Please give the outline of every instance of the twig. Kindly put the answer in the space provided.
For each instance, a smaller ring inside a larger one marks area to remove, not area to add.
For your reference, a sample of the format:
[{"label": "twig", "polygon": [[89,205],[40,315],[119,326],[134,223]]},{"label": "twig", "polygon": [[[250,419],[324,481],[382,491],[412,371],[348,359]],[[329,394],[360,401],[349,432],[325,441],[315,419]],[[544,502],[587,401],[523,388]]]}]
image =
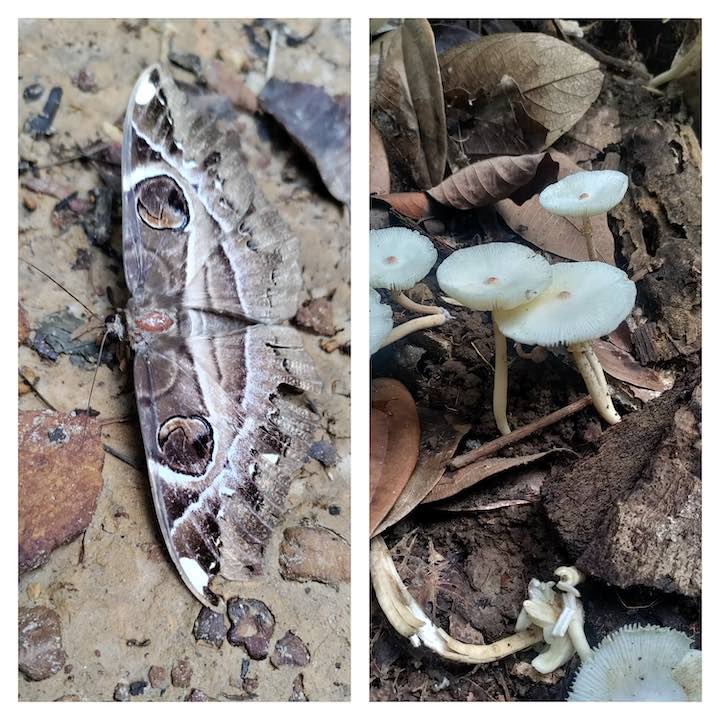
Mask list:
[{"label": "twig", "polygon": [[103,449],[109,454],[114,457],[132,467],[137,470],[141,469],[139,465],[132,459],[128,456],[124,454],[112,447],[104,443],[103,444]]},{"label": "twig", "polygon": [[643,80],[649,80],[652,76],[648,73],[641,70],[631,63],[627,61],[608,55],[585,40],[580,38],[573,38],[572,42],[599,62],[612,69],[631,74]]},{"label": "twig", "polygon": [[593,403],[589,395],[584,397],[558,410],[513,431],[506,435],[497,438],[475,449],[454,458],[448,463],[448,468],[458,469],[466,466],[482,458],[492,456],[500,450],[538,431],[548,427],[573,414],[577,413]]}]

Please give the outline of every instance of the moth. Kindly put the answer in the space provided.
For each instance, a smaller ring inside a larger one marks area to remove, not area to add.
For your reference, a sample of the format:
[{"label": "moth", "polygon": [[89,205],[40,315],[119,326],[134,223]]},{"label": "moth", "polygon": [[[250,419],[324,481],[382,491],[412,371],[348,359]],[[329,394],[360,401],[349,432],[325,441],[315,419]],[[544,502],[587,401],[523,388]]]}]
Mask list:
[{"label": "moth", "polygon": [[318,378],[298,332],[284,323],[296,313],[301,282],[298,241],[262,195],[245,166],[238,130],[222,127],[196,112],[161,65],[143,71],[132,93],[125,118],[122,155],[123,258],[126,282],[132,297],[115,329],[128,339],[134,352],[134,379],[137,404],[155,510],[168,551],[186,585],[208,607],[220,606],[223,597],[213,586],[214,579],[244,580],[262,573],[262,552],[283,509],[291,477],[304,461],[317,421],[298,393],[319,388]]}]

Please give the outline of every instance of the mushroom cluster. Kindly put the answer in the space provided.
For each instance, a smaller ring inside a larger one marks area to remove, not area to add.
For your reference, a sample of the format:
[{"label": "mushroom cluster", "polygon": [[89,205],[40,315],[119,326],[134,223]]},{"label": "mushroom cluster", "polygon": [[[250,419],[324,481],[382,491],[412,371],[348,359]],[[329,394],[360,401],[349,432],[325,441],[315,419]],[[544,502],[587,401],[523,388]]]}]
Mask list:
[{"label": "mushroom cluster", "polygon": [[[432,242],[419,232],[403,228],[387,228],[370,231],[370,354],[416,331],[442,325],[450,316],[444,308],[416,303],[404,294],[427,275],[437,260],[437,252]],[[376,289],[386,289],[391,291],[393,301],[405,309],[422,315],[422,317],[411,320],[393,328],[391,308],[382,303],[382,299]]]}]

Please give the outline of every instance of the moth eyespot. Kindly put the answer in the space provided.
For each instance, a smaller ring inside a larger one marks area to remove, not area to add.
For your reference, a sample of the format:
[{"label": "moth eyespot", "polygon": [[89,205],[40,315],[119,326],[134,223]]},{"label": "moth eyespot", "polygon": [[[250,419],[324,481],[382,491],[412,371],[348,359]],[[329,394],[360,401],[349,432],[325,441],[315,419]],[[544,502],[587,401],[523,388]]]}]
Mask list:
[{"label": "moth eyespot", "polygon": [[158,446],[162,453],[164,464],[174,471],[186,475],[200,476],[206,471],[213,455],[214,441],[212,427],[205,418],[198,416],[183,417],[178,415],[166,420],[158,430]]},{"label": "moth eyespot", "polygon": [[189,221],[189,212],[188,205],[183,192],[179,185],[170,177],[163,175],[145,179],[136,186],[137,202],[137,212],[143,222],[154,229],[163,230],[169,229],[182,230]]}]

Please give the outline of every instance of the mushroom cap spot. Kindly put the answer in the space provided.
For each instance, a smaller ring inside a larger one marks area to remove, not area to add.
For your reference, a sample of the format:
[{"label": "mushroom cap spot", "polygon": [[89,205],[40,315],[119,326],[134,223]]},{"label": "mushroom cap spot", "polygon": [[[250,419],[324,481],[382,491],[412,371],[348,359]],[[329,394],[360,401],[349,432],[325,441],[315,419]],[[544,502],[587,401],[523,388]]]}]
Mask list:
[{"label": "mushroom cap spot", "polygon": [[380,294],[375,290],[370,288],[369,306],[370,310],[369,324],[370,330],[370,355],[374,354],[380,347],[386,336],[392,331],[393,327],[392,310],[390,306],[382,303]]},{"label": "mushroom cap spot", "polygon": [[688,697],[683,687],[673,676],[673,670],[679,665],[690,649],[691,639],[683,633],[672,629],[655,626],[628,625],[606,636],[587,661],[583,663],[575,678],[567,701],[687,701]]},{"label": "mushroom cap spot", "polygon": [[542,207],[552,214],[568,217],[592,216],[607,212],[621,201],[628,188],[628,176],[621,172],[612,170],[596,170],[592,171],[581,171],[567,176],[544,189],[539,196],[539,201]]},{"label": "mushroom cap spot", "polygon": [[[418,232],[404,228],[386,228],[370,231],[370,261],[369,265],[370,287],[394,290],[404,290],[412,287],[427,275],[437,260],[437,251],[430,239]],[[394,262],[388,262],[389,258],[394,258]]]},{"label": "mushroom cap spot", "polygon": [[455,251],[442,262],[437,271],[437,280],[443,292],[466,306],[476,310],[494,310],[500,308],[512,308],[528,302],[545,290],[551,281],[551,269],[549,263],[540,255],[523,245],[516,243],[488,243]]},{"label": "mushroom cap spot", "polygon": [[499,310],[493,315],[498,326],[505,335],[520,343],[546,346],[568,345],[597,339],[613,331],[631,313],[636,297],[636,286],[622,270],[601,262],[575,262],[552,265],[552,280],[546,291],[527,304],[508,310]]}]

